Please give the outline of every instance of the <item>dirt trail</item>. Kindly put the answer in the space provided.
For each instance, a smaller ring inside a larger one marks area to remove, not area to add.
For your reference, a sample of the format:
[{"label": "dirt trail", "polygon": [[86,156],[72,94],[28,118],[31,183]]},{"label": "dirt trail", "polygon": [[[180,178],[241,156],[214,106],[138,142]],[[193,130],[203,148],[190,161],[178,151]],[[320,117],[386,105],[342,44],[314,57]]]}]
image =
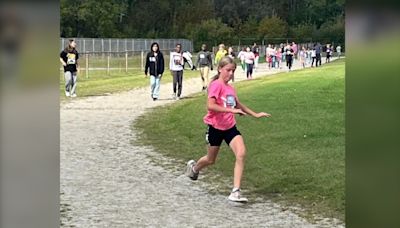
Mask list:
[{"label": "dirt trail", "polygon": [[[270,201],[259,203],[250,203],[243,205],[231,203],[226,200],[227,195],[221,195],[209,194],[201,182],[192,182],[180,171],[172,171],[156,165],[152,161],[151,156],[162,157],[151,148],[134,145],[130,141],[137,136],[137,132],[130,128],[132,122],[139,116],[145,113],[147,109],[176,101],[170,99],[172,87],[169,83],[161,85],[161,100],[154,102],[150,99],[149,88],[145,88],[104,96],[98,96],[72,100],[61,105],[60,115],[61,119],[60,177],[61,203],[61,227],[216,227],[344,227],[342,223],[334,219],[322,219],[315,224],[311,224],[289,210],[284,210],[281,206]],[[183,81],[183,97],[200,91],[201,85],[200,78]],[[239,68],[236,74],[236,80],[244,80],[244,75]],[[255,72],[255,77],[266,74],[265,70]],[[185,164],[175,164],[184,170]],[[263,63],[260,67],[266,68]]]}]

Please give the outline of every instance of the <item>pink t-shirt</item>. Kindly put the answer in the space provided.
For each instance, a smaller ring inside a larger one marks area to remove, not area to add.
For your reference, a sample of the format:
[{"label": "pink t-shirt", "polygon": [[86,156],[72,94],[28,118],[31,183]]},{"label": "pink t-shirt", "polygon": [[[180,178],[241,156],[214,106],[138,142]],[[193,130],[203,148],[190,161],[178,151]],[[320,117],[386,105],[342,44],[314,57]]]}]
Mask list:
[{"label": "pink t-shirt", "polygon": [[[236,104],[237,104],[238,98],[235,91],[233,87],[217,79],[210,83],[208,90],[208,98],[215,97],[217,105],[230,108],[235,108]],[[205,123],[210,125],[217,129],[222,130],[227,130],[231,128],[236,124],[235,117],[233,113],[223,112],[216,112],[208,110],[208,112],[203,119]]]}]

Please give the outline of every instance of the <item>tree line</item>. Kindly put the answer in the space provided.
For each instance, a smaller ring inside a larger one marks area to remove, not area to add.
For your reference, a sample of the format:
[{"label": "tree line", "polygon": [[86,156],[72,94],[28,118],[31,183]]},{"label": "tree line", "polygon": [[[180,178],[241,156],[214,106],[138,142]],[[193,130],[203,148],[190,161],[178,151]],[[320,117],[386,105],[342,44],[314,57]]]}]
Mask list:
[{"label": "tree line", "polygon": [[345,14],[345,4],[344,0],[204,0],[84,0],[61,0],[61,37],[120,38],[184,38],[193,40],[196,50],[202,42],[213,46],[221,42],[233,45],[240,43],[249,44],[263,40],[269,43],[277,43],[289,41],[306,42],[339,43],[344,47],[345,26],[344,22]]}]

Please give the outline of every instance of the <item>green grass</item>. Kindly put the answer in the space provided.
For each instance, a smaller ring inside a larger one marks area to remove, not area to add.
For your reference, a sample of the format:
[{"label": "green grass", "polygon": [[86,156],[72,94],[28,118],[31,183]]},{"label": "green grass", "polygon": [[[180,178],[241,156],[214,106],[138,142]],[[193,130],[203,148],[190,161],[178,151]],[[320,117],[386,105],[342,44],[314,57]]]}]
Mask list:
[{"label": "green grass", "polygon": [[[250,81],[240,82],[235,85],[239,97],[242,102],[257,111],[265,111],[272,114],[272,118],[266,119],[257,119],[250,117],[237,117],[237,125],[245,140],[247,151],[246,166],[242,186],[249,195],[271,198],[287,205],[299,204],[306,209],[307,213],[311,212],[344,220],[345,198],[344,188],[345,178],[344,82],[345,68],[344,60],[339,60],[321,67],[279,74]],[[141,138],[136,142],[151,145],[164,154],[175,159],[183,166],[188,159],[197,159],[205,154],[205,144],[204,135],[206,128],[202,120],[206,112],[205,104],[206,98],[203,94],[198,94],[192,98],[184,100],[171,105],[157,108],[138,119],[132,126],[142,130]],[[220,176],[225,180],[231,180],[233,173],[234,156],[224,143],[215,165],[205,170],[208,174]],[[225,193],[230,189],[222,189]]]},{"label": "green grass", "polygon": [[[99,71],[95,70],[90,71],[89,77],[86,78],[84,69],[83,71],[82,69],[78,75],[77,93],[79,98],[90,96],[103,95],[107,93],[112,93],[131,90],[132,89],[147,86],[149,85],[149,78],[145,78],[144,71],[138,69],[130,70],[126,74],[123,69],[121,70],[111,70],[108,76],[106,71],[100,70]],[[62,71],[60,73],[60,81],[59,85],[60,91],[60,97],[61,101],[65,101],[70,100],[65,97],[64,90],[64,75]],[[184,78],[200,77],[199,71],[184,70]],[[172,77],[170,71],[166,69],[163,76],[161,82],[164,83],[172,82]]]}]

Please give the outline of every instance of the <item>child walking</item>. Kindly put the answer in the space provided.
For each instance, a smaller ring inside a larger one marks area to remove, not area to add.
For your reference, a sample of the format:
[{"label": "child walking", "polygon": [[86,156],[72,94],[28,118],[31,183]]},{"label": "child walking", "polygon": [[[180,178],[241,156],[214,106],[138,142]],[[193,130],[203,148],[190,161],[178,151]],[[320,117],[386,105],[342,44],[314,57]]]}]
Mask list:
[{"label": "child walking", "polygon": [[252,79],[253,69],[254,64],[255,60],[255,57],[254,53],[250,51],[250,47],[248,47],[247,46],[246,51],[244,54],[244,59],[246,66],[246,75],[247,79]]},{"label": "child walking", "polygon": [[235,114],[244,115],[248,114],[257,118],[266,117],[270,117],[270,114],[263,112],[256,113],[240,102],[233,87],[228,84],[234,74],[236,68],[236,64],[230,57],[223,57],[218,64],[218,74],[213,79],[209,86],[207,105],[208,112],[204,118],[204,122],[207,126],[206,138],[208,145],[207,155],[200,158],[197,162],[193,160],[188,161],[186,173],[192,180],[197,180],[199,175],[200,170],[210,165],[214,164],[223,140],[227,143],[233,152],[236,158],[234,173],[233,188],[228,198],[230,201],[241,202],[247,202],[246,198],[241,196],[240,191],[241,181],[244,168],[244,162],[246,154],[246,150],[244,142],[240,132],[236,128]]},{"label": "child walking", "polygon": [[202,50],[198,53],[197,64],[196,64],[200,71],[203,87],[202,86],[202,91],[204,91],[207,89],[209,78],[209,73],[210,69],[213,70],[212,60],[211,53],[207,50],[207,46],[206,44],[202,44],[201,49]]},{"label": "child walking", "polygon": [[164,70],[164,60],[163,55],[159,49],[159,43],[155,42],[151,44],[151,49],[149,53],[148,53],[146,57],[145,72],[146,77],[150,76],[151,97],[155,102],[159,97],[160,85],[160,81],[162,77]]}]

